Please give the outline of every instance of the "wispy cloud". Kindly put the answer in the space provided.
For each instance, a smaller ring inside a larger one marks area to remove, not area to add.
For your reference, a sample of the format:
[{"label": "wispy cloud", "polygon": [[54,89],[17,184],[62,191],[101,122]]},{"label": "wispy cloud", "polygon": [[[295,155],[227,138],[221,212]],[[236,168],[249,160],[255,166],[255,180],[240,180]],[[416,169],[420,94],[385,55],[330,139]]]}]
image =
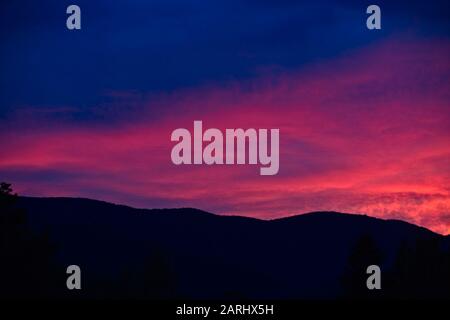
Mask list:
[{"label": "wispy cloud", "polygon": [[[449,108],[450,44],[447,40],[423,41],[394,40],[357,51],[347,56],[304,68],[300,71],[274,75],[267,74],[256,80],[208,86],[166,94],[136,98],[134,93],[109,93],[110,97],[124,103],[131,98],[135,115],[113,124],[86,124],[82,126],[49,119],[30,125],[26,114],[12,126],[1,131],[0,175],[16,184],[19,192],[31,195],[57,195],[90,197],[148,207],[194,206],[224,214],[241,214],[269,218],[316,210],[334,210],[369,214],[386,218],[399,218],[422,225],[442,233],[450,233],[449,158],[450,112]],[[170,160],[170,132],[179,127],[191,128],[194,120],[203,120],[204,127],[229,128],[280,128],[280,171],[277,176],[261,177],[256,166],[174,166]]]}]

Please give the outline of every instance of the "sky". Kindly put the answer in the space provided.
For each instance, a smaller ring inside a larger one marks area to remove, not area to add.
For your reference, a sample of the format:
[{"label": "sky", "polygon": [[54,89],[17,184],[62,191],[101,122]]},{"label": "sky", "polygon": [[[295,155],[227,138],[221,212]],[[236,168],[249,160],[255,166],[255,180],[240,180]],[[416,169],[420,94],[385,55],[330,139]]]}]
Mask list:
[{"label": "sky", "polygon": [[[194,207],[220,214],[234,214],[270,219],[308,212],[326,210],[364,214],[389,219],[401,219],[443,234],[450,234],[450,59],[450,34],[447,1],[378,1],[382,14],[382,30],[366,29],[366,1],[193,1],[39,1],[21,1],[0,4],[0,180],[10,182],[20,195],[86,197],[145,208]],[[202,165],[173,165],[170,156],[172,147],[171,132],[178,128],[193,129],[193,120],[202,120],[204,128],[280,128],[280,170],[275,176],[259,176],[259,165],[212,166]],[[65,27],[66,6],[76,3],[81,8],[82,30],[70,31]]]}]

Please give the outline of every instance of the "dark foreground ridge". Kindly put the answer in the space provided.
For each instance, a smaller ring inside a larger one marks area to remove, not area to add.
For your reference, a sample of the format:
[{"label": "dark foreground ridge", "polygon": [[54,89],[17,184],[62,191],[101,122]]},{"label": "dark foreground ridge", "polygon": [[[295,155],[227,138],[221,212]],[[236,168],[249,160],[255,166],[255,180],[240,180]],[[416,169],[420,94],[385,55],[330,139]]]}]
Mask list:
[{"label": "dark foreground ridge", "polygon": [[[31,233],[46,241],[32,241],[31,249],[22,251],[23,243],[9,245],[32,256],[9,257],[7,261],[11,266],[2,272],[7,279],[31,277],[28,281],[14,281],[14,294],[18,296],[72,298],[210,299],[277,299],[356,298],[360,299],[399,298],[436,298],[449,297],[450,243],[449,238],[411,224],[396,220],[383,220],[361,215],[355,215],[332,212],[319,212],[268,221],[235,216],[221,216],[194,209],[139,209],[93,200],[77,198],[38,198],[20,197],[15,205],[26,213],[26,223]],[[372,264],[380,265],[382,272],[382,289],[369,291],[366,286],[366,267]],[[79,265],[82,271],[82,289],[70,291],[66,288],[66,268],[70,265]],[[27,267],[13,266],[24,261]]]}]

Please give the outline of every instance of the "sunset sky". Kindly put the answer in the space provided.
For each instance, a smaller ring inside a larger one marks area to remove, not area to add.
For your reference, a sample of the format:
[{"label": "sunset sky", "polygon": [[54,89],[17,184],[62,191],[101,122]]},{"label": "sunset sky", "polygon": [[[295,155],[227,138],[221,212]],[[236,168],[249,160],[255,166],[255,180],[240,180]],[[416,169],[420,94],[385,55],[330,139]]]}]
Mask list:
[{"label": "sunset sky", "polygon": [[[368,31],[365,25],[367,3],[355,1],[313,1],[309,3],[293,1],[161,1],[132,1],[118,5],[109,1],[76,1],[82,12],[82,31],[70,31],[65,28],[65,8],[72,2],[58,1],[22,1],[0,5],[0,180],[10,182],[20,195],[86,197],[146,208],[175,207],[194,207],[221,214],[237,214],[267,219],[320,210],[367,214],[376,217],[401,219],[447,235],[450,231],[450,34],[447,1],[421,2],[410,1],[378,2],[382,12],[382,30]],[[182,127],[192,130],[194,120],[202,120],[204,128],[280,128],[280,170],[275,176],[259,176],[259,165],[209,166],[205,165],[175,166],[170,159],[172,130]]]}]

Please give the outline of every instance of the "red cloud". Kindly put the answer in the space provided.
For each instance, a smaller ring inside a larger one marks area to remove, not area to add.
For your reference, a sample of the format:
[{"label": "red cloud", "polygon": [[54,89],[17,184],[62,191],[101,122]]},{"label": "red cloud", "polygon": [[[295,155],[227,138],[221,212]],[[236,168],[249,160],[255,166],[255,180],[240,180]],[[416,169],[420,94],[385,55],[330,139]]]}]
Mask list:
[{"label": "red cloud", "polygon": [[[248,215],[269,218],[316,210],[329,210],[364,213],[385,218],[400,218],[442,233],[450,233],[449,160],[450,109],[449,104],[450,44],[447,40],[419,42],[390,41],[323,64],[309,67],[299,72],[265,76],[250,82],[204,87],[150,98],[138,108],[139,116],[110,126],[100,125],[95,126],[57,125],[51,122],[35,124],[18,132],[2,132],[2,155],[0,159],[0,174],[16,184],[18,191],[25,194],[44,196],[57,195],[90,197],[148,207],[193,206],[219,213]],[[280,171],[277,176],[259,176],[257,166],[174,166],[170,160],[170,132],[179,127],[190,128],[194,120],[202,120],[205,127],[226,128],[280,128]],[[121,94],[121,101],[127,97]]]}]

